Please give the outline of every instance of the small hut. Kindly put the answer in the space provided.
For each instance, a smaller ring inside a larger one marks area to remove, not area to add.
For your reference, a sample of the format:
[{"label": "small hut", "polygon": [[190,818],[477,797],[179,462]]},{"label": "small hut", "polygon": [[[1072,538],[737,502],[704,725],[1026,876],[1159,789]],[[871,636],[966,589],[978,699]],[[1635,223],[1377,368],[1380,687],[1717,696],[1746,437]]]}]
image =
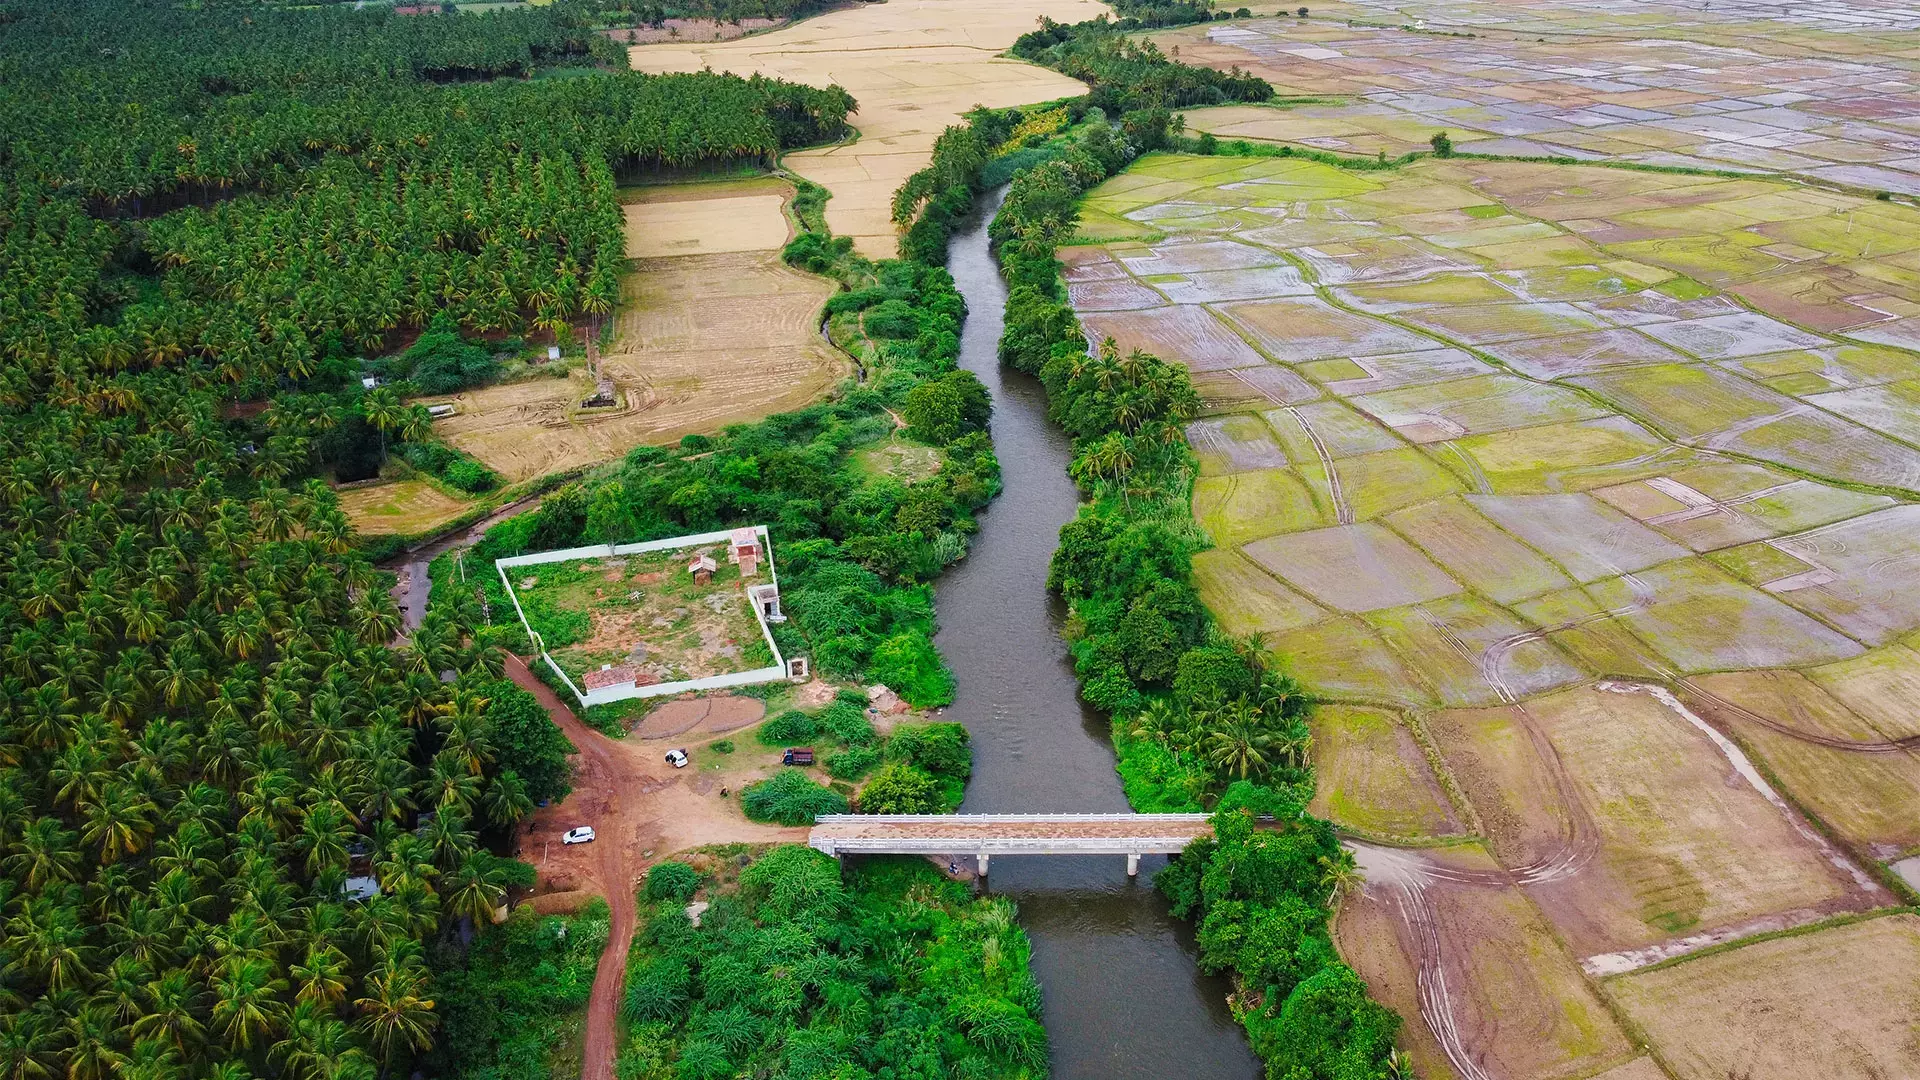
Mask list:
[{"label": "small hut", "polygon": [[743,578],[757,575],[757,564],[762,555],[761,543],[757,530],[751,527],[744,527],[733,530],[730,537],[728,558],[730,562],[738,564]]},{"label": "small hut", "polygon": [[710,583],[713,575],[717,568],[717,563],[710,554],[700,553],[689,563],[688,569],[697,585],[704,585]]}]

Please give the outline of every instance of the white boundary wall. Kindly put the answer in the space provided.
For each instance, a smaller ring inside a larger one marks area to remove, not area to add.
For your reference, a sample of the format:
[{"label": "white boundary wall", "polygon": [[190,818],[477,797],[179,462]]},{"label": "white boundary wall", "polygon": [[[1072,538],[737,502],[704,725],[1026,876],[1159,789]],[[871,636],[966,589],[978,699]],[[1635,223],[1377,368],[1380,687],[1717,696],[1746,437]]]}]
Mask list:
[{"label": "white boundary wall", "polygon": [[[663,551],[729,541],[734,530],[727,530],[628,544],[605,544],[555,550],[496,559],[496,569],[532,643],[546,663],[584,707],[624,700],[782,681],[787,677],[785,661],[757,604],[746,598],[775,662],[772,666],[697,679],[641,686],[632,684],[582,691],[558,666],[546,649],[544,641],[531,627],[507,573],[508,568],[523,566]],[[763,526],[752,527],[761,540],[765,565],[771,584],[778,586],[768,530]]]}]

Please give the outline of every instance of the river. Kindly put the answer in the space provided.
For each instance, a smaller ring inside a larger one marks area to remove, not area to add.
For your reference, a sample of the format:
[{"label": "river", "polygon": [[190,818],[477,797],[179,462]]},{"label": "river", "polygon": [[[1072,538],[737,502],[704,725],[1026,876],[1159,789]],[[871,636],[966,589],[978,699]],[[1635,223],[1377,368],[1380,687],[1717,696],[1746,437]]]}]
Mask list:
[{"label": "river", "polygon": [[[974,772],[961,811],[967,813],[1127,811],[1104,719],[1081,704],[1060,629],[1065,609],[1044,587],[1059,528],[1075,514],[1079,495],[1067,474],[1070,440],[1047,418],[1043,388],[1033,378],[1001,367],[996,358],[1006,289],[988,249],[987,226],[1005,191],[986,195],[952,243],[949,268],[969,308],[962,335],[960,364],[980,377],[994,398],[992,433],[1006,488],[984,514],[969,556],[941,577],[936,587],[940,628],[935,641],[958,678],[957,699],[941,718],[964,722],[974,738]],[[1260,1075],[1260,1067],[1226,1006],[1227,981],[1199,973],[1190,926],[1173,918],[1150,879],[1165,858],[1143,857],[1139,879],[1129,880],[1121,857],[1001,857],[992,861],[990,889],[1014,899],[1033,944],[1033,968],[1042,985],[1055,1080],[1115,1080],[1121,1078],[1246,1080]]]}]

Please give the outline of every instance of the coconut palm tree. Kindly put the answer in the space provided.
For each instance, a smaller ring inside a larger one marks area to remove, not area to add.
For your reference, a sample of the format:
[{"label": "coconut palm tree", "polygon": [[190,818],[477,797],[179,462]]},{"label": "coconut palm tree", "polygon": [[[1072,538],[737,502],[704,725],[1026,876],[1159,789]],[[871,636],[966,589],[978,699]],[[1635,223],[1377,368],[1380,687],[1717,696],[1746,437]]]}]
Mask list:
[{"label": "coconut palm tree", "polygon": [[366,994],[353,1002],[362,1015],[356,1026],[368,1036],[382,1065],[381,1074],[384,1078],[399,1055],[409,1049],[424,1050],[431,1046],[431,1033],[439,1020],[433,1011],[435,1001],[424,997],[425,978],[416,967],[389,958],[366,977]]}]

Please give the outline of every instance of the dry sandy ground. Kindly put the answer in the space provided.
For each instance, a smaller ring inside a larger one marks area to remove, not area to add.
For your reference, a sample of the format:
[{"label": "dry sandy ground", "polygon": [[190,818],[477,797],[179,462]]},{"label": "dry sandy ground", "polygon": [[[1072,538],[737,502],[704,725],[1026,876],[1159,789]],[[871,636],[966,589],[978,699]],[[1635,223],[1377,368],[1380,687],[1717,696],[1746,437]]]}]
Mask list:
[{"label": "dry sandy ground", "polygon": [[[588,1008],[583,1051],[583,1080],[611,1080],[618,1035],[617,1021],[627,955],[636,926],[635,886],[646,866],[677,851],[701,845],[730,842],[804,842],[807,830],[759,825],[745,820],[733,805],[712,792],[702,795],[689,785],[691,774],[678,774],[655,755],[654,748],[609,739],[583,725],[549,688],[535,678],[518,657],[507,657],[507,675],[535,695],[578,750],[573,795],[536,813],[522,842],[521,856],[537,866],[540,891],[602,895],[612,910],[612,931],[600,962]],[[592,844],[565,846],[558,841],[563,831],[581,825],[593,825],[598,837]]]},{"label": "dry sandy ground", "polygon": [[768,177],[715,183],[647,186],[633,191],[623,208],[626,224],[626,253],[629,258],[654,258],[670,256],[770,250],[782,247],[793,234],[782,207],[793,194],[792,185],[778,178]]},{"label": "dry sandy ground", "polygon": [[589,392],[584,374],[491,387],[458,395],[461,413],[435,426],[442,436],[501,473],[510,483],[616,458],[642,443],[659,443],[800,407],[819,398],[848,371],[848,361],[819,336],[815,320],[834,284],[785,266],[774,248],[640,259],[624,283],[616,340],[602,362],[630,406],[617,414],[589,419],[573,415],[575,407]]},{"label": "dry sandy ground", "polygon": [[889,218],[892,193],[905,178],[926,164],[935,137],[973,105],[1000,107],[1044,101],[1085,92],[1081,83],[1050,71],[997,55],[1044,16],[1063,22],[1083,21],[1109,9],[1089,0],[891,0],[831,13],[776,31],[727,43],[637,45],[630,50],[634,68],[649,72],[698,71],[705,67],[744,75],[763,74],[815,85],[837,83],[853,94],[861,107],[850,119],[861,135],[853,144],[788,154],[784,165],[833,192],[826,216],[834,234],[854,236],[857,249],[874,259],[894,256],[896,232]]}]

